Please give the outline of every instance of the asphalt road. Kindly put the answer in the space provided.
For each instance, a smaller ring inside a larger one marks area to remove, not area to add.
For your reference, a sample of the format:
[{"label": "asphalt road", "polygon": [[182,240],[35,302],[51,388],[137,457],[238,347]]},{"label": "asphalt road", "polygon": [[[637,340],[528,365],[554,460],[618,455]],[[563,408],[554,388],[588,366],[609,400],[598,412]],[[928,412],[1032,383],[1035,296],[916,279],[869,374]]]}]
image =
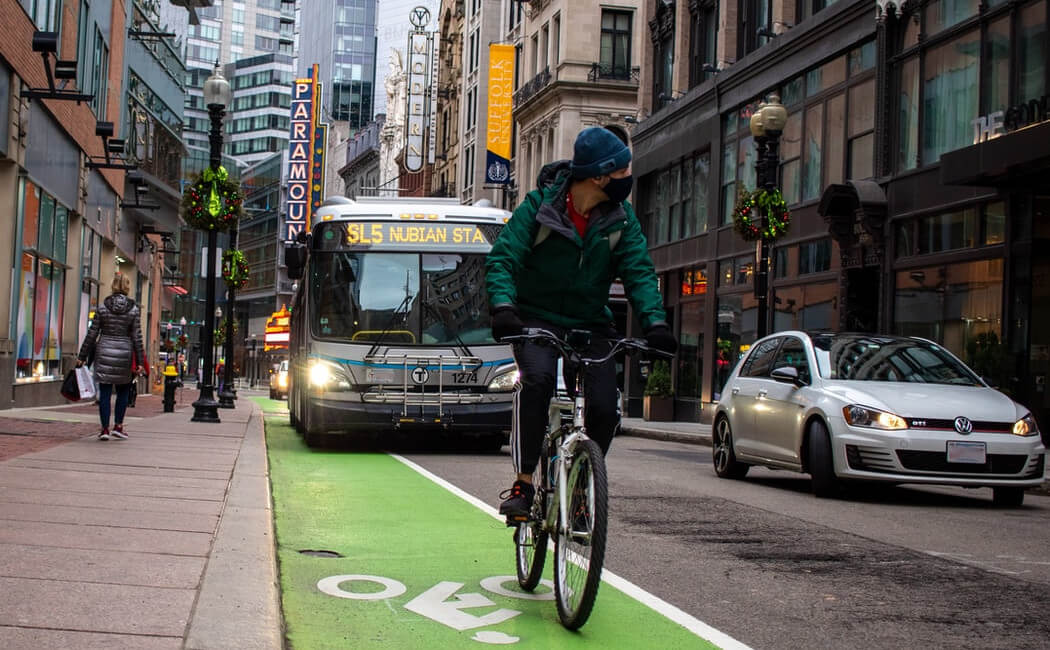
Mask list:
[{"label": "asphalt road", "polygon": [[[609,458],[611,518],[606,568],[754,648],[1045,648],[1050,637],[1050,553],[1050,497],[1029,494],[1022,509],[1002,510],[992,507],[990,490],[870,487],[857,491],[849,500],[818,500],[809,493],[808,476],[754,469],[744,481],[719,480],[710,468],[710,448],[623,436],[615,441]],[[408,458],[493,506],[512,477],[507,448],[502,454],[404,453]],[[508,531],[507,567],[513,566],[511,539]]]}]

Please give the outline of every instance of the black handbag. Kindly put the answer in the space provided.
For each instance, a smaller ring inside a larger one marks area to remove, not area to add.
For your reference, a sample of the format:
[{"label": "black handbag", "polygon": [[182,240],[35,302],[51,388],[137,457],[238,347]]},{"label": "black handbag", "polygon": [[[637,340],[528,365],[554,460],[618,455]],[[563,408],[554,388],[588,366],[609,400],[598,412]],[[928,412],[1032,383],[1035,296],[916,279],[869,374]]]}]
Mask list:
[{"label": "black handbag", "polygon": [[80,401],[80,395],[77,381],[75,369],[71,369],[67,374],[62,384],[60,391],[63,397],[71,401]]}]

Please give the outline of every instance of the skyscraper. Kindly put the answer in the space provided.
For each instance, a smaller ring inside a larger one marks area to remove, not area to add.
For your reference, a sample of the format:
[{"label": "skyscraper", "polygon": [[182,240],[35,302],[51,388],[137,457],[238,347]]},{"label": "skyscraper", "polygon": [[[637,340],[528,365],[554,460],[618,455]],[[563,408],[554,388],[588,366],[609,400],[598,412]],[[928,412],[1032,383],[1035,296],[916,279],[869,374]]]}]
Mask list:
[{"label": "skyscraper", "polygon": [[377,0],[334,0],[326,2],[303,2],[300,9],[300,28],[311,36],[300,41],[298,57],[298,76],[305,77],[314,63],[319,65],[320,79],[324,88],[322,118],[332,122],[346,122],[350,132],[354,132],[368,123],[373,117],[373,100],[376,81],[376,22],[378,6]]}]

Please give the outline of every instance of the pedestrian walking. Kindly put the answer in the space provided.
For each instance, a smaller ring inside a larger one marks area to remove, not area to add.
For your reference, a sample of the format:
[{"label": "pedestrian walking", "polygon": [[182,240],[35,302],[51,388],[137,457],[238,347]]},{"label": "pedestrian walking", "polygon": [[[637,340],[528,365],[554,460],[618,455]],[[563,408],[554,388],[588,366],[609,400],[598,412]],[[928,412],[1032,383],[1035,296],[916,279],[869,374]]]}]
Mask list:
[{"label": "pedestrian walking", "polygon": [[[111,436],[117,439],[128,439],[123,424],[134,374],[131,367],[137,361],[138,373],[148,375],[148,366],[143,345],[140,321],[140,307],[127,295],[131,285],[130,278],[118,271],[112,282],[112,292],[97,309],[78,355],[77,367],[82,366],[89,358],[93,360],[94,378],[99,385],[98,400],[101,429],[98,440],[109,440]],[[116,400],[113,431],[110,431],[111,397],[116,386]]]}]

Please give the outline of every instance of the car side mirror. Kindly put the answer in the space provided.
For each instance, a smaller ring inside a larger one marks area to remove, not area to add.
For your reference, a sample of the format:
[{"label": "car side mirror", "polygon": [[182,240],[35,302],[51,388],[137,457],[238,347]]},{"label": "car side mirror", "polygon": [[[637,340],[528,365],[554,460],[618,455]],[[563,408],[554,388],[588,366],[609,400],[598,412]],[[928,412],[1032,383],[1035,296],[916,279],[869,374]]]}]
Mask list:
[{"label": "car side mirror", "polygon": [[790,366],[785,366],[774,369],[769,375],[775,380],[779,382],[792,384],[798,386],[802,385],[797,368]]},{"label": "car side mirror", "polygon": [[297,243],[285,244],[285,263],[289,279],[297,280],[302,278],[305,266],[307,254],[307,246]]}]

